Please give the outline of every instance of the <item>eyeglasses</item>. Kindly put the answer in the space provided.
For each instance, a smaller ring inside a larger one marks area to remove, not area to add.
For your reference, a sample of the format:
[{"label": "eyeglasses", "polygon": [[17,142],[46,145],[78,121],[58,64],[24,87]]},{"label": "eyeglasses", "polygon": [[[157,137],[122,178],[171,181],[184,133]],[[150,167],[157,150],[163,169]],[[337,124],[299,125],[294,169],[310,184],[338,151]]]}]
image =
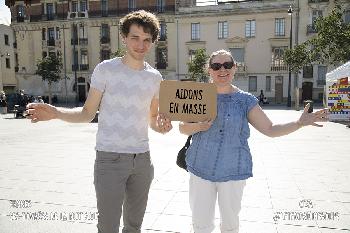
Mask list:
[{"label": "eyeglasses", "polygon": [[217,71],[223,67],[226,69],[230,69],[234,66],[234,62],[223,62],[225,63],[220,64],[222,63],[214,63],[210,64],[210,68],[214,70],[215,71]]}]

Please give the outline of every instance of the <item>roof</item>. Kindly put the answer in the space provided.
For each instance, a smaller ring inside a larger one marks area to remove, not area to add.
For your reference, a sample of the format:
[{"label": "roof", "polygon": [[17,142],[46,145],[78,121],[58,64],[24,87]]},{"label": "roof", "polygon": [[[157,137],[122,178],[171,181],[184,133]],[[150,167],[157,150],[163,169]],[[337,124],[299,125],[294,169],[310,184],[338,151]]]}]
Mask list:
[{"label": "roof", "polygon": [[329,82],[335,81],[340,78],[346,77],[350,77],[350,61],[346,62],[348,63],[343,64],[343,65],[338,67],[332,71],[326,74],[326,81]]}]

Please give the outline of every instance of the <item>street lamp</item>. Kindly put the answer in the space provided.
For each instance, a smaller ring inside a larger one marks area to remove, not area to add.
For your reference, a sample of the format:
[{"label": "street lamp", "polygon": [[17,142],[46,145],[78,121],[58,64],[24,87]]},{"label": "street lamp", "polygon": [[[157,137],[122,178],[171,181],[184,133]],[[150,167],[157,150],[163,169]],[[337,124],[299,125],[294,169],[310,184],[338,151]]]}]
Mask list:
[{"label": "street lamp", "polygon": [[[291,107],[291,69],[289,66],[288,68],[289,71],[288,76],[289,74],[288,79],[288,92],[287,107]],[[290,44],[289,48],[292,49],[292,20],[293,10],[291,6],[290,6],[288,10],[288,14],[290,15],[290,23],[291,21],[290,28]]]}]

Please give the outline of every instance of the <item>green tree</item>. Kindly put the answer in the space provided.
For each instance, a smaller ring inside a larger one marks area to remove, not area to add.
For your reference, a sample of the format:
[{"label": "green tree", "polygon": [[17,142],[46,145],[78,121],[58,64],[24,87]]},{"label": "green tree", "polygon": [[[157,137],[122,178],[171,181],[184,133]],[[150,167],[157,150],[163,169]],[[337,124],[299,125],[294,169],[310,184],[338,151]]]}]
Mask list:
[{"label": "green tree", "polygon": [[41,60],[38,60],[37,65],[37,69],[36,74],[41,76],[43,81],[44,81],[48,82],[49,94],[49,102],[51,105],[52,101],[52,83],[55,83],[60,81],[60,80],[64,78],[60,75],[62,67],[62,63],[61,58],[56,56],[57,55],[51,55],[47,57],[46,57]]},{"label": "green tree", "polygon": [[187,63],[188,65],[188,70],[190,78],[191,79],[195,81],[204,82],[208,82],[209,79],[208,76],[206,67],[207,59],[210,57],[206,54],[206,50],[204,49],[197,49],[195,52],[193,60]]},{"label": "green tree", "polygon": [[295,47],[294,49],[286,51],[284,57],[286,62],[294,72],[298,71],[304,66],[310,65],[312,63],[317,63],[335,66],[337,66],[350,60],[350,25],[345,23],[343,20],[343,16],[341,8],[338,3],[328,16],[317,19],[315,23],[315,27],[317,32],[316,36]]},{"label": "green tree", "polygon": [[111,58],[117,57],[121,57],[125,55],[126,54],[126,50],[123,48],[118,48],[117,51],[111,54]]}]

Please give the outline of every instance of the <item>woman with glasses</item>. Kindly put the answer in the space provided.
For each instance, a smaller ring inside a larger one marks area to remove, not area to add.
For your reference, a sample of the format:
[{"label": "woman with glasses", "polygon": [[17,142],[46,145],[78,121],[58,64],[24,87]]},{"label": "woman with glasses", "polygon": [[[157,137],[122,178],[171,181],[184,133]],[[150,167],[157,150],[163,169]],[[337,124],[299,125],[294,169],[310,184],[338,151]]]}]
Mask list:
[{"label": "woman with glasses", "polygon": [[212,82],[217,86],[217,119],[196,123],[189,123],[181,122],[179,126],[180,132],[187,135],[193,135],[191,145],[188,149],[186,158],[187,168],[190,174],[189,189],[189,198],[192,215],[193,228],[195,233],[208,233],[213,231],[215,227],[214,222],[216,200],[218,199],[221,220],[220,225],[221,232],[230,233],[239,233],[239,215],[244,187],[248,178],[252,176],[252,159],[248,143],[250,132],[248,122],[260,132],[270,137],[276,137],[289,134],[307,125],[322,126],[314,122],[327,120],[327,110],[323,109],[313,113],[307,113],[308,105],[298,120],[284,124],[273,124],[260,107],[257,98],[249,93],[243,91],[231,84],[237,67],[231,53],[223,49],[212,53],[209,59],[208,69]]}]

